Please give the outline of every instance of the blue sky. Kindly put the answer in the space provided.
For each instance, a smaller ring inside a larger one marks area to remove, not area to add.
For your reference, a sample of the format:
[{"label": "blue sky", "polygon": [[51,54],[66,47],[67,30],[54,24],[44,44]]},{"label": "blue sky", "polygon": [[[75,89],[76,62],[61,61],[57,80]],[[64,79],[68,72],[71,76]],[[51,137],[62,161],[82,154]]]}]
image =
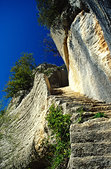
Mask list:
[{"label": "blue sky", "polygon": [[46,34],[50,32],[45,28],[40,26],[37,22],[37,15],[36,4],[35,0],[0,0],[0,100],[2,96],[3,95],[1,91],[2,91],[4,87],[8,80],[10,74],[10,70],[11,68],[18,59],[20,56],[22,52],[29,52],[33,53],[37,64],[44,63],[42,62],[54,63],[58,65],[64,64],[61,58],[51,56],[47,57],[45,55],[43,47],[43,39],[48,35]]}]

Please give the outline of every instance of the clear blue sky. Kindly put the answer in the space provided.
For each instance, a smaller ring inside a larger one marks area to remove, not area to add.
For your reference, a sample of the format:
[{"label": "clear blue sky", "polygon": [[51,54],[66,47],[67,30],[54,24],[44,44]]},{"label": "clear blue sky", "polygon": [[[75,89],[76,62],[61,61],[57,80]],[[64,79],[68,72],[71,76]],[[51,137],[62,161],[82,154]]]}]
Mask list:
[{"label": "clear blue sky", "polygon": [[44,63],[42,62],[54,63],[58,65],[64,64],[61,58],[50,56],[51,57],[46,57],[44,52],[43,45],[43,39],[47,36],[48,30],[40,26],[37,22],[37,17],[36,13],[37,13],[35,0],[0,0],[0,100],[2,96],[2,91],[4,87],[8,80],[10,74],[10,70],[11,68],[18,59],[19,58],[21,53],[24,52],[29,52],[33,53],[37,64]]}]

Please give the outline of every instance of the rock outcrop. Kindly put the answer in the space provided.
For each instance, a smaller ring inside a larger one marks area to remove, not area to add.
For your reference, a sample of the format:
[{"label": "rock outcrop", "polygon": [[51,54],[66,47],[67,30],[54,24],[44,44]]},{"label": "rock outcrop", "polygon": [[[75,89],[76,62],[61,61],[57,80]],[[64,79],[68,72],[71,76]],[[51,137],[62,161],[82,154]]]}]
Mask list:
[{"label": "rock outcrop", "polygon": [[68,86],[68,75],[67,70],[65,65],[63,65],[59,67],[55,65],[45,63],[40,65],[37,67],[37,72],[42,73],[43,73],[47,76],[51,86],[51,88],[63,87]]},{"label": "rock outcrop", "polygon": [[44,129],[45,122],[44,124],[44,122],[47,108],[47,99],[49,94],[49,90],[48,88],[49,84],[46,82],[48,81],[46,77],[45,78],[43,74],[36,74],[33,87],[29,94],[24,98],[17,108],[10,112],[11,113],[7,112],[5,115],[3,123],[0,129],[0,137],[1,135],[0,144],[0,159],[2,159],[0,166],[1,169],[16,168],[25,168],[29,163],[32,157],[30,157],[34,154],[32,153],[34,141],[37,134],[36,145],[36,149],[38,150],[40,149],[40,145],[45,136]]},{"label": "rock outcrop", "polygon": [[[54,100],[54,98],[49,99],[51,98],[49,96],[51,92],[52,92],[51,87],[58,87],[67,85],[68,81],[67,80],[67,72],[63,69],[65,68],[60,68],[54,65],[47,64],[43,64],[38,67],[37,68],[35,76],[34,83],[33,87],[30,92],[22,91],[19,94],[19,96],[12,98],[12,99],[5,114],[1,119],[0,117],[0,126],[1,124],[0,131],[0,169],[24,168],[30,164],[35,158],[36,160],[36,164],[38,169],[45,168],[46,164],[45,159],[44,161],[45,151],[46,151],[43,145],[45,139],[47,139],[48,135],[48,130],[46,124],[46,114],[48,110],[48,109],[52,104]],[[49,81],[53,83],[50,85]],[[44,72],[42,73],[38,73],[42,71]],[[56,78],[55,82],[53,79]]]},{"label": "rock outcrop", "polygon": [[[69,82],[71,89],[75,91],[85,95],[91,98],[101,101],[111,102],[111,4],[108,0],[104,1],[94,0],[69,0],[72,9],[71,24],[67,18],[65,22],[70,23],[70,27],[67,23],[64,27],[64,23],[61,23],[61,27],[55,30],[51,29],[52,38],[53,38],[60,53],[63,59],[66,64],[68,70]],[[65,15],[68,16],[67,10]]]},{"label": "rock outcrop", "polygon": [[[94,135],[92,142],[96,142],[100,139],[110,136],[110,126],[111,122],[109,119],[111,116],[111,104],[107,104],[90,99],[78,93],[74,93],[70,88],[71,87],[57,88],[50,91],[50,85],[47,77],[43,74],[38,74],[38,72],[35,76],[34,85],[32,89],[28,95],[23,98],[21,102],[15,109],[11,109],[4,115],[2,120],[2,124],[0,128],[0,169],[13,169],[11,168],[17,169],[30,168],[45,169],[48,165],[45,159],[45,155],[47,154],[47,150],[44,145],[44,141],[49,137],[51,133],[47,126],[46,116],[49,108],[53,103],[56,105],[62,106],[64,114],[68,113],[72,115],[72,121],[70,137],[71,137],[71,150],[72,150],[70,159],[69,164],[69,168],[71,169],[75,166],[79,166],[75,160],[73,156],[77,156],[79,160],[79,154],[74,155],[75,152],[73,146],[75,143],[73,135],[79,135],[75,137],[79,146],[83,139],[84,146],[90,143],[84,139],[92,138],[91,135]],[[93,168],[95,167],[95,163],[92,162],[95,158],[98,163],[97,166],[101,166],[105,169],[106,166],[111,167],[109,160],[110,160],[110,152],[105,154],[101,157],[96,157],[99,155],[97,154],[93,158],[91,155],[90,148],[86,151],[84,147],[84,152],[81,154],[84,159],[87,153],[88,157],[87,160],[90,159],[91,163],[86,166],[92,165],[90,166]],[[82,115],[83,120],[83,124],[74,124],[78,119],[79,115],[78,108],[81,108],[81,105],[85,112]],[[92,119],[92,118],[96,112],[104,112],[107,118],[98,119],[97,121]],[[86,127],[86,125],[91,123],[90,128],[90,133],[91,134],[87,135],[89,128],[84,129],[84,133],[80,134],[76,133]],[[110,141],[104,145],[104,150],[101,150],[101,152],[109,148]],[[104,136],[98,135],[99,130],[103,135],[103,129],[107,131],[105,132]],[[108,157],[107,161],[108,165],[102,163],[106,160],[106,157]],[[99,128],[94,130],[95,123],[97,123],[97,128],[99,125]],[[76,130],[78,131],[74,132],[73,133],[73,129]],[[81,162],[81,167],[84,162],[85,161]],[[100,128],[103,123],[103,127],[102,129]],[[89,122],[84,122],[89,120]],[[108,129],[108,136],[107,134]],[[102,161],[99,160],[102,159]]]},{"label": "rock outcrop", "polygon": [[[67,20],[68,10],[64,11],[61,17],[63,22],[57,30],[51,30],[52,36],[67,67],[69,79],[69,87],[63,87],[68,84],[67,79],[67,74],[65,70],[61,70],[55,66],[45,64],[42,66],[40,65],[35,75],[34,85],[30,92],[21,91],[21,95],[17,98],[13,98],[5,114],[0,120],[1,127],[0,128],[0,169],[44,169],[49,166],[46,159],[47,151],[47,147],[43,144],[51,134],[47,124],[46,117],[50,106],[53,104],[61,106],[64,114],[71,114],[70,138],[71,148],[71,153],[67,168],[70,169],[93,169],[98,168],[107,169],[111,168],[111,102],[111,26],[110,22],[111,18],[111,4],[108,0],[104,1],[94,0],[69,0],[71,9],[71,14],[69,18],[70,21]],[[94,118],[98,112],[103,113],[105,117],[94,119]],[[49,139],[50,143],[54,140]]]}]

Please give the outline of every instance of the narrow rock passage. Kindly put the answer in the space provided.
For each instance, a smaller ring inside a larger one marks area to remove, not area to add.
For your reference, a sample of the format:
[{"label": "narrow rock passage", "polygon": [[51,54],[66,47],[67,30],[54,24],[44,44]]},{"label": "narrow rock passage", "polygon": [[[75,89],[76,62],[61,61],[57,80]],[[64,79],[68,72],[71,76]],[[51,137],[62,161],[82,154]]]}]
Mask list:
[{"label": "narrow rock passage", "polygon": [[[68,112],[72,114],[72,123],[70,127],[70,136],[71,150],[71,154],[70,159],[68,165],[68,169],[110,169],[111,167],[111,104],[104,104],[106,103],[95,101],[97,100],[90,99],[78,93],[74,93],[70,88],[71,87],[66,87],[62,88],[54,89],[53,92],[55,95],[56,100],[59,100],[63,108],[65,103],[65,107],[66,113]],[[82,123],[77,123],[77,117],[80,117],[79,116],[78,108],[83,107],[84,112],[83,110],[82,117],[84,119]],[[100,118],[96,118],[94,119],[90,116],[95,116],[93,115],[99,112],[104,112],[105,116],[106,117]]]},{"label": "narrow rock passage", "polygon": [[107,117],[110,118],[111,118],[111,103],[107,104],[105,102],[101,102],[93,99],[91,99],[79,93],[75,92],[68,86],[69,87],[57,88],[53,89],[52,94],[55,95],[56,99],[60,99],[63,103],[64,102],[70,103],[70,107],[72,104],[72,107],[75,106],[81,107],[82,106],[86,112],[90,112],[90,113],[92,112],[94,114],[98,112],[104,112]]}]

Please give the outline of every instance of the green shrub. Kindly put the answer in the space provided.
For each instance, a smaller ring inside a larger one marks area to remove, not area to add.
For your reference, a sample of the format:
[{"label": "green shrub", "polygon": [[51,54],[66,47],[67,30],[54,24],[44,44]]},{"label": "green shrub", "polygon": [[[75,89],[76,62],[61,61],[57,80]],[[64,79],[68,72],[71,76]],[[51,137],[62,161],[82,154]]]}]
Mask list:
[{"label": "green shrub", "polygon": [[7,106],[8,102],[6,98],[5,99],[4,95],[0,101],[0,117],[5,114],[6,110],[7,110]]},{"label": "green shrub", "polygon": [[6,98],[8,98],[12,97],[18,93],[19,91],[24,90],[28,90],[32,87],[34,78],[34,74],[32,70],[36,67],[36,65],[33,57],[31,53],[30,54],[24,53],[22,57],[18,60],[19,61],[14,64],[16,65],[11,68],[11,77],[10,75],[9,80],[4,90],[6,93]]},{"label": "green shrub", "polygon": [[56,107],[53,105],[52,105],[49,110],[49,113],[46,119],[47,119],[49,128],[52,130],[52,134],[54,135],[56,139],[56,143],[52,145],[52,153],[50,150],[51,157],[49,154],[48,158],[50,161],[50,169],[56,169],[54,168],[61,169],[65,169],[67,165],[68,160],[70,155],[70,137],[69,130],[71,122],[70,117],[72,117],[68,114],[63,115],[61,107]]},{"label": "green shrub", "polygon": [[61,14],[68,5],[68,0],[63,1],[65,0],[36,0],[37,4],[37,7],[39,12],[39,16],[38,20],[41,25],[44,25],[49,28],[52,26],[54,26],[55,21],[56,19],[56,25],[58,20],[59,22]]},{"label": "green shrub", "polygon": [[83,121],[83,111],[84,113],[83,107],[81,107],[77,109],[77,111],[79,114],[79,116],[77,120],[78,123],[82,123]]},{"label": "green shrub", "polygon": [[106,117],[104,113],[105,112],[99,112],[95,114],[93,118],[97,118]]},{"label": "green shrub", "polygon": [[0,110],[0,115],[1,115],[5,114],[6,110],[7,109],[2,109],[4,110]]}]

